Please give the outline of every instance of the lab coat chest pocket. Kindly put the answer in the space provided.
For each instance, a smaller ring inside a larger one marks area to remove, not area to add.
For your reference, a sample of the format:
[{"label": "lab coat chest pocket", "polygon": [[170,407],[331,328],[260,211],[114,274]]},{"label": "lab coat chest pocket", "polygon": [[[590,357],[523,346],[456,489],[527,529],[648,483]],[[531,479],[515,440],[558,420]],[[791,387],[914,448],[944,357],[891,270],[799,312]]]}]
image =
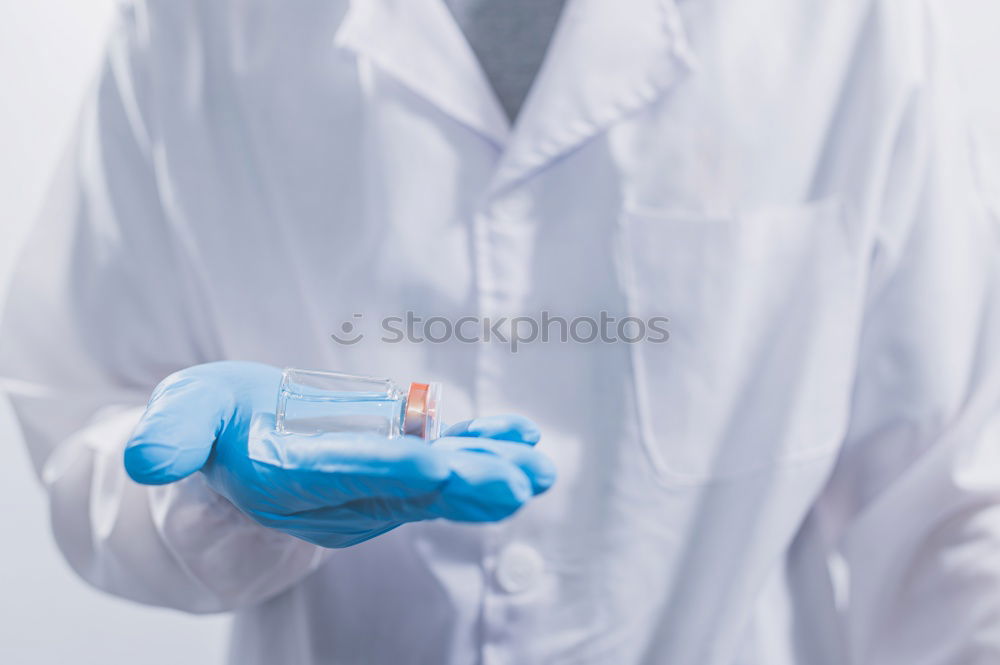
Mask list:
[{"label": "lab coat chest pocket", "polygon": [[856,332],[859,254],[851,240],[843,209],[837,200],[822,201],[743,214],[715,216],[625,207],[620,218],[620,267],[631,315],[646,320],[654,316],[669,317],[669,339],[661,344],[647,341],[630,345],[639,425],[645,451],[656,470],[668,480],[700,482],[828,456],[836,450],[845,425],[852,376],[851,355]]}]

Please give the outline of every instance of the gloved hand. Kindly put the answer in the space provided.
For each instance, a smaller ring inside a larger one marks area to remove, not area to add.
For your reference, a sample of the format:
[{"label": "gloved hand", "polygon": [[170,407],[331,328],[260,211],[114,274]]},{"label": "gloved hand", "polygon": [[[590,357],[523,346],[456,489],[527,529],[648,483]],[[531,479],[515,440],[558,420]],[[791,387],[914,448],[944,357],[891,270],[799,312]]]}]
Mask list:
[{"label": "gloved hand", "polygon": [[457,424],[432,443],[410,437],[390,439],[375,435],[343,434],[299,436],[274,432],[274,411],[282,373],[272,366],[245,362],[218,362],[195,366],[172,374],[157,386],[125,450],[125,468],[136,482],[155,485],[176,481],[201,470],[212,488],[257,522],[324,547],[344,547],[363,542],[407,522],[439,518],[470,522],[497,521],[512,514],[534,495],[546,491],[555,480],[554,465],[533,447],[540,435],[531,421],[514,415],[483,418]]}]

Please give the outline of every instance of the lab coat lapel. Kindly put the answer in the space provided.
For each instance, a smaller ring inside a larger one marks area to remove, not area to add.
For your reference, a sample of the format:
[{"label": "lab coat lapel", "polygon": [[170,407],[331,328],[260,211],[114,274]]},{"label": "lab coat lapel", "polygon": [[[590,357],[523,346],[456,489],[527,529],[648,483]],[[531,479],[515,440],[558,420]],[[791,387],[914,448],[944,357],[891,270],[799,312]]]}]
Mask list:
[{"label": "lab coat lapel", "polygon": [[630,0],[627,4],[603,0],[569,0],[538,78],[524,105],[491,187],[491,193],[495,195],[525,179],[606,129],[621,118],[655,100],[694,65],[675,0]]},{"label": "lab coat lapel", "polygon": [[371,61],[374,65],[435,105],[448,115],[472,129],[499,147],[504,146],[508,139],[510,128],[506,116],[473,52],[447,7],[441,0],[351,0],[350,8],[335,36],[335,44]]}]

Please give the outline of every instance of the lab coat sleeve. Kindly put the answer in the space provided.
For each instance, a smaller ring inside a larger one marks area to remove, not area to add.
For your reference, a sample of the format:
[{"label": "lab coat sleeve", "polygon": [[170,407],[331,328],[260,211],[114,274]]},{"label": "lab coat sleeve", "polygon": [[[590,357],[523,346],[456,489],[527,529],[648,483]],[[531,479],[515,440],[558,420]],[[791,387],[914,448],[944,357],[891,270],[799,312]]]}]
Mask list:
[{"label": "lab coat sleeve", "polygon": [[921,49],[926,71],[907,99],[879,189],[878,234],[860,348],[851,423],[842,455],[819,505],[838,565],[845,636],[852,665],[982,665],[1000,662],[1000,226],[986,206],[970,156],[970,144],[938,41],[929,30]]},{"label": "lab coat sleeve", "polygon": [[176,225],[182,211],[169,197],[169,180],[160,167],[164,154],[156,136],[155,100],[142,64],[152,47],[143,28],[141,9],[125,6],[94,90],[84,108],[76,136],[14,272],[0,335],[0,377],[17,415],[33,463],[48,492],[55,539],[71,566],[86,580],[105,591],[138,601],[196,612],[220,611],[256,603],[297,582],[320,564],[323,555],[317,547],[256,524],[208,488],[200,474],[169,486],[153,488],[134,484],[123,471],[123,448],[153,386],[173,369],[220,358],[198,266]]}]

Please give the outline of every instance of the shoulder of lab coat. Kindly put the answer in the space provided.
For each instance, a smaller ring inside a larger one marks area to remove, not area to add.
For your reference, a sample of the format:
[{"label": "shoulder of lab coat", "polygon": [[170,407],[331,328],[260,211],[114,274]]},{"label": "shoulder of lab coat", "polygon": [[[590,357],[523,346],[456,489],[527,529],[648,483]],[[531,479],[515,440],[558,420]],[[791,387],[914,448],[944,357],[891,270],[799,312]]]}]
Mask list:
[{"label": "shoulder of lab coat", "polygon": [[168,487],[151,488],[135,484],[125,475],[121,452],[151,390],[168,372],[213,358],[216,351],[211,319],[202,302],[198,268],[175,225],[184,212],[176,207],[160,163],[154,95],[146,72],[154,55],[139,4],[128,3],[111,38],[106,59],[84,109],[74,141],[58,173],[44,210],[31,232],[15,272],[0,335],[0,375],[14,407],[34,463],[49,493],[53,531],[64,556],[80,575],[99,588],[133,600],[197,612],[219,611],[255,603],[284,589],[317,567],[324,555],[317,547],[253,523],[196,477]]},{"label": "shoulder of lab coat", "polygon": [[895,138],[886,154],[879,199],[872,209],[880,235],[873,258],[870,290],[860,348],[850,428],[839,464],[817,505],[816,516],[847,572],[841,595],[851,662],[869,664],[914,662],[933,652],[940,663],[986,662],[1000,653],[1000,496],[1000,229],[990,212],[975,169],[970,135],[949,63],[948,49],[937,29],[929,3],[877,2],[872,19],[882,40],[899,40],[900,64],[912,68],[909,93],[897,113]]}]

